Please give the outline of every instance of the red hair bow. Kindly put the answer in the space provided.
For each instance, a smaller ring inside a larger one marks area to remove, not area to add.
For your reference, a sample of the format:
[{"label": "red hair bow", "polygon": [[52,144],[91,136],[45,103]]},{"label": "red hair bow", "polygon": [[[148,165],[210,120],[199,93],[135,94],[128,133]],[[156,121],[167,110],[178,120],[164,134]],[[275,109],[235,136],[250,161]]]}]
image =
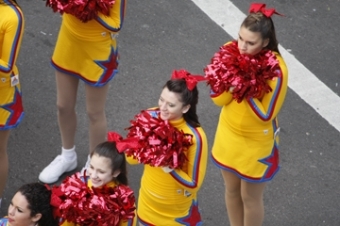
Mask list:
[{"label": "red hair bow", "polygon": [[207,79],[206,78],[200,75],[191,75],[190,72],[187,71],[183,69],[182,69],[178,71],[174,70],[172,74],[171,79],[184,79],[186,82],[187,88],[191,91],[194,89],[199,81],[203,81]]},{"label": "red hair bow", "polygon": [[255,13],[260,12],[266,16],[266,17],[270,17],[274,14],[281,15],[279,16],[283,16],[285,15],[278,13],[274,8],[268,9],[270,8],[265,8],[266,4],[262,3],[252,3],[249,10],[250,13]]},{"label": "red hair bow", "polygon": [[123,139],[121,135],[115,132],[111,131],[107,133],[107,140],[111,142],[115,142],[116,143],[116,147],[119,153],[121,153],[130,148],[139,148],[140,146],[138,141],[139,139],[135,137],[127,138],[128,139]]}]

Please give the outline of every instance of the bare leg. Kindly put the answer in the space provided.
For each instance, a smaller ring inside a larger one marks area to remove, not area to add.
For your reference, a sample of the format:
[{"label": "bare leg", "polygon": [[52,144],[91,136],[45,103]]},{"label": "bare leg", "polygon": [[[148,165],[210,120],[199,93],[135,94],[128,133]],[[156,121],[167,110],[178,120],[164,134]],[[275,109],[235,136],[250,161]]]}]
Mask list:
[{"label": "bare leg", "polygon": [[262,226],[264,217],[264,216],[263,193],[266,185],[266,183],[250,183],[242,180],[241,185],[241,191],[244,208],[244,226]]},{"label": "bare leg", "polygon": [[230,172],[223,170],[221,170],[225,185],[225,200],[228,214],[229,220],[231,226],[243,226],[244,213],[243,210],[243,204],[241,196],[241,179],[234,174]]},{"label": "bare leg", "polygon": [[75,143],[75,136],[77,123],[77,119],[75,109],[79,79],[63,73],[56,71],[57,95],[58,120],[59,124],[59,128],[61,135],[62,143],[62,147],[66,149],[70,149],[74,147]]},{"label": "bare leg", "polygon": [[6,183],[8,175],[8,162],[7,145],[10,134],[10,130],[1,130],[0,133],[0,198],[2,197]]},{"label": "bare leg", "polygon": [[56,182],[63,173],[73,171],[77,166],[77,155],[75,151],[75,135],[77,123],[77,119],[75,109],[76,102],[77,96],[77,92],[79,80],[69,75],[56,71],[57,97],[57,104],[58,116],[59,128],[61,136],[62,144],[62,148],[61,155],[59,155],[47,166],[43,170],[39,175],[39,180],[45,183],[51,184]]},{"label": "bare leg", "polygon": [[105,86],[101,87],[93,87],[85,84],[86,90],[86,98],[87,112],[89,120],[89,141],[90,153],[94,149],[96,145],[106,140],[107,127],[107,123],[105,111],[105,107],[108,89],[110,85],[106,84]]}]

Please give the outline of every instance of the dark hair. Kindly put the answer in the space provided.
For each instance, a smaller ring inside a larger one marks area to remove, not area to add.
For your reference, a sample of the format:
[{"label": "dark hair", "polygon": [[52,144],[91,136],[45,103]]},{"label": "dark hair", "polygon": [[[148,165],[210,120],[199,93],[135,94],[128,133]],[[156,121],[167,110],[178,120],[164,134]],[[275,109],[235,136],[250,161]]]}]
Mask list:
[{"label": "dark hair", "polygon": [[187,87],[186,81],[183,79],[174,79],[167,81],[163,88],[167,87],[169,91],[174,92],[180,95],[183,106],[185,106],[190,105],[190,106],[189,110],[185,113],[184,112],[183,117],[187,123],[193,127],[199,127],[200,125],[196,111],[196,106],[198,102],[198,91],[197,87],[190,91]]},{"label": "dark hair", "polygon": [[260,32],[262,39],[269,39],[269,43],[268,44],[264,49],[275,51],[279,53],[278,44],[278,40],[277,42],[274,24],[271,18],[266,16],[260,12],[256,12],[258,13],[250,13],[244,20],[241,25],[242,28],[242,26],[248,29],[253,32]]},{"label": "dark hair", "polygon": [[100,156],[108,158],[111,160],[112,173],[116,171],[116,170],[120,170],[120,174],[117,176],[116,180],[121,184],[128,185],[127,173],[126,164],[125,154],[123,153],[119,153],[116,147],[116,143],[107,141],[96,146],[96,147],[92,152],[90,156],[92,157],[94,154],[98,154]]},{"label": "dark hair", "polygon": [[28,208],[31,212],[30,216],[33,217],[37,214],[41,214],[42,215],[38,222],[39,226],[57,226],[59,225],[58,220],[53,217],[53,214],[52,207],[50,204],[51,195],[51,191],[44,185],[40,183],[28,183],[30,184],[26,184],[19,188],[17,192],[20,192],[26,199],[28,203]]}]

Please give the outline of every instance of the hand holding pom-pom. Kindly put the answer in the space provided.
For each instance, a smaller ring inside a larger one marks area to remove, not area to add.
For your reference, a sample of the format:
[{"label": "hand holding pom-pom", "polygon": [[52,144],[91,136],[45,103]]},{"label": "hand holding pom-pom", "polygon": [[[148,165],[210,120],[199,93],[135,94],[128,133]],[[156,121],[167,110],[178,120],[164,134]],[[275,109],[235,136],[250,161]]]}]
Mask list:
[{"label": "hand holding pom-pom", "polygon": [[173,171],[175,169],[172,169],[168,166],[163,166],[162,169],[165,173],[169,173]]},{"label": "hand holding pom-pom", "polygon": [[232,43],[222,46],[218,52],[214,54],[213,58],[211,59],[211,63],[204,68],[205,76],[213,92],[217,94],[227,91],[231,92],[233,94],[233,98],[238,102],[240,102],[244,99],[255,98],[261,98],[264,94],[272,91],[267,81],[272,79],[278,76],[277,70],[280,70],[278,61],[274,53],[269,50],[263,50],[254,56],[246,54],[240,54],[236,41],[232,42]]},{"label": "hand holding pom-pom", "polygon": [[192,135],[183,132],[174,127],[167,121],[162,120],[157,112],[157,116],[153,117],[148,111],[143,111],[135,116],[135,120],[131,120],[131,125],[128,129],[127,139],[138,136],[140,148],[130,148],[125,151],[126,155],[138,160],[139,163],[148,164],[152,166],[167,166],[172,169],[180,168],[187,159],[185,153],[192,143]]}]

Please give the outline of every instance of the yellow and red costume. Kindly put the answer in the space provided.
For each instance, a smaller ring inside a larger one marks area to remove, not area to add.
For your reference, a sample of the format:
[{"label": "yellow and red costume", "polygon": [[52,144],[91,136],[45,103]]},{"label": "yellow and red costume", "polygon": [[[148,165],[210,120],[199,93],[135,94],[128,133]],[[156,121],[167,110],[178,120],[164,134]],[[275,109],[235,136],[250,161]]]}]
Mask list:
[{"label": "yellow and red costume", "polygon": [[[186,152],[187,160],[181,168],[175,169],[169,173],[164,172],[162,167],[154,167],[144,163],[144,171],[142,176],[137,209],[138,220],[140,224],[146,226],[185,225],[189,226],[202,224],[200,213],[198,207],[197,194],[203,182],[206,171],[208,151],[208,147],[206,135],[201,127],[192,127],[182,118],[178,120],[170,121],[171,125],[187,134],[191,134],[193,143]],[[159,109],[147,110],[154,117],[158,117]],[[131,164],[139,163],[131,157],[127,157],[127,161]]]},{"label": "yellow and red costume", "polygon": [[19,80],[19,74],[16,62],[21,44],[24,30],[24,18],[21,9],[14,3],[8,0],[0,0],[0,52],[0,130],[5,130],[15,128],[21,121],[24,115],[22,100],[22,95]]},{"label": "yellow and red costume", "polygon": [[225,91],[218,94],[211,92],[211,98],[215,104],[222,107],[212,150],[212,158],[214,163],[220,168],[234,173],[242,179],[251,182],[263,182],[271,180],[278,171],[279,167],[278,138],[278,125],[277,116],[283,104],[288,87],[288,74],[286,65],[279,53],[273,52],[278,62],[279,69],[275,71],[275,77],[267,81],[272,91],[265,94],[257,98],[245,98],[239,102],[234,99],[231,91]]},{"label": "yellow and red costume", "polygon": [[126,0],[116,0],[112,7],[110,9],[110,15],[108,16],[98,13],[97,17],[84,23],[76,17],[70,14],[64,13],[62,22],[57,42],[52,58],[52,64],[55,68],[57,70],[81,79],[91,86],[103,86],[113,78],[118,71],[118,50],[116,38],[123,24],[126,5]]}]

